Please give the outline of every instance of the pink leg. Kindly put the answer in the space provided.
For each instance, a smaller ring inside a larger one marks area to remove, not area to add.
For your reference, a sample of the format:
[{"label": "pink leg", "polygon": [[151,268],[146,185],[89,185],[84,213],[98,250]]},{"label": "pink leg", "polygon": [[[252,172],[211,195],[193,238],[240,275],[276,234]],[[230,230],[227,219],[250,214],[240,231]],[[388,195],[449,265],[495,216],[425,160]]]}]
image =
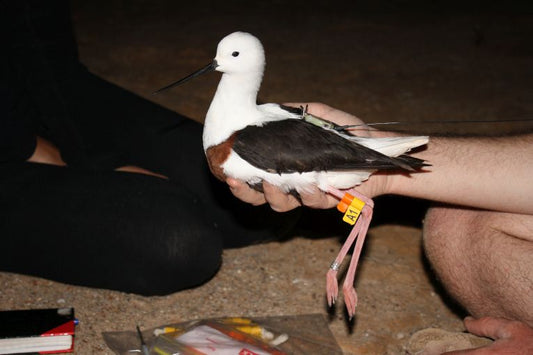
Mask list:
[{"label": "pink leg", "polygon": [[361,218],[359,218],[353,228],[348,237],[334,261],[331,265],[327,273],[326,278],[327,283],[326,286],[328,304],[330,307],[336,302],[338,294],[338,282],[336,277],[339,268],[346,255],[353,244],[359,232],[361,225]]},{"label": "pink leg", "polygon": [[[345,301],[350,318],[353,316],[357,302],[357,295],[353,286],[357,264],[364,242],[372,216],[373,206],[373,201],[365,196],[351,189],[349,193],[366,203],[359,217],[342,248],[328,271],[326,276],[327,282],[326,286],[328,305],[332,306],[335,302],[338,296],[337,271],[346,255],[353,244],[359,234],[354,251],[343,287],[343,292],[345,296]],[[334,188],[330,188],[329,193],[342,200],[344,193]]]},{"label": "pink leg", "polygon": [[345,279],[343,286],[343,291],[346,308],[351,319],[355,313],[355,309],[357,305],[357,294],[354,288],[354,284],[355,274],[359,259],[370,223],[372,216],[373,209],[367,205],[365,205],[359,218],[362,221],[355,247]]}]

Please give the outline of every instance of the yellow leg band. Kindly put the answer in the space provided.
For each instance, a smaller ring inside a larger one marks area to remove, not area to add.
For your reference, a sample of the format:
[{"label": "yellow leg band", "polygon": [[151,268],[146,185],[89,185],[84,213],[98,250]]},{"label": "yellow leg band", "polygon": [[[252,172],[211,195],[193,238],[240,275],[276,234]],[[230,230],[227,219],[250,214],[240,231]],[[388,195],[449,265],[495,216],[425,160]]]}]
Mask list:
[{"label": "yellow leg band", "polygon": [[342,200],[338,203],[337,207],[339,211],[344,212],[343,221],[351,225],[355,224],[365,204],[362,200],[356,198],[350,194],[346,193]]}]

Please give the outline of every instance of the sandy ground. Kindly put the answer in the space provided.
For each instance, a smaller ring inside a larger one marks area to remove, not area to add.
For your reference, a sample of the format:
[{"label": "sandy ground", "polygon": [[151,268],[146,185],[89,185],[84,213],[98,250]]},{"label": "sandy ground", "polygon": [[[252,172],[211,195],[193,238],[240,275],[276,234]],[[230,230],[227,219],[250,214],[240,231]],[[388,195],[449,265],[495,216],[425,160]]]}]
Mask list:
[{"label": "sandy ground", "polygon": [[[73,1],[73,11],[82,60],[94,72],[149,99],[201,121],[216,87],[217,74],[191,82],[188,86],[154,98],[150,95],[152,91],[208,63],[214,55],[216,44],[225,35],[236,30],[251,31],[263,41],[267,56],[267,69],[260,96],[262,102],[321,101],[356,114],[368,121],[497,120],[533,118],[533,97],[531,86],[533,79],[533,18],[518,11],[481,13],[475,7],[445,11],[415,11],[413,7],[400,9],[395,2],[381,2],[381,8],[368,4],[356,6],[334,1],[328,5],[294,1],[288,6],[280,1],[263,2],[252,9],[245,1],[206,2],[183,6],[171,1],[114,1]],[[276,242],[225,251],[221,271],[206,285],[163,297],[145,297],[117,292],[70,286],[36,278],[0,273],[0,308],[5,309],[40,307],[73,306],[81,323],[77,329],[76,354],[111,354],[101,335],[102,331],[132,330],[137,323],[146,328],[166,323],[219,316],[259,316],[321,313],[328,317],[330,328],[346,354],[402,354],[412,333],[430,327],[461,331],[463,314],[445,294],[424,259],[421,248],[421,223],[426,203],[407,199],[386,197],[376,199],[376,217],[371,228],[356,283],[359,294],[359,306],[355,319],[349,323],[340,303],[330,311],[325,305],[324,276],[345,235],[334,227],[322,238],[296,237],[285,242]],[[476,125],[412,125],[409,129],[437,133],[495,133],[524,130],[528,125],[509,123]],[[306,217],[325,232],[341,219],[324,218],[328,212],[318,211]]]}]

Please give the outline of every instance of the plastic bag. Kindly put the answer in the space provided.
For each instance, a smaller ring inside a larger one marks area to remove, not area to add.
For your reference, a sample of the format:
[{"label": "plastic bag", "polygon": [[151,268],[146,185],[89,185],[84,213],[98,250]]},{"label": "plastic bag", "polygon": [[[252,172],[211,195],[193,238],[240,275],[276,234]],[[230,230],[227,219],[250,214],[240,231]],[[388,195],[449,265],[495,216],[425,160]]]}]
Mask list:
[{"label": "plastic bag", "polygon": [[[326,318],[320,314],[305,315],[243,318],[238,317],[195,320],[161,326],[143,331],[143,337],[151,355],[180,354],[186,355],[213,354],[273,354],[277,355],[286,354],[342,354],[341,350],[328,327]],[[140,339],[135,330],[119,332],[104,332],[103,337],[109,348],[119,355],[134,354],[139,354],[141,348]]]}]

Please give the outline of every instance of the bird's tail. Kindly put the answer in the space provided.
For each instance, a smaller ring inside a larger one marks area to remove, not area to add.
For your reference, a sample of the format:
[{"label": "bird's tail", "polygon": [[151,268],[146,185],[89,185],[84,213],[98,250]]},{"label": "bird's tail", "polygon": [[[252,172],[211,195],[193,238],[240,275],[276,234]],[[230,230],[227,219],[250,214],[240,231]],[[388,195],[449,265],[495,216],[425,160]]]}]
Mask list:
[{"label": "bird's tail", "polygon": [[407,155],[400,155],[400,156],[392,158],[398,165],[404,169],[409,171],[413,171],[421,168],[427,166],[432,166],[423,160]]},{"label": "bird's tail", "polygon": [[355,137],[350,137],[350,140],[379,152],[390,157],[396,166],[406,170],[411,171],[421,168],[425,166],[430,166],[425,161],[405,154],[412,149],[426,144],[430,139],[426,136],[409,136],[405,137],[393,137],[377,138]]},{"label": "bird's tail", "polygon": [[409,151],[414,148],[427,144],[429,140],[429,136],[418,136],[396,137],[373,138],[361,137],[354,137],[356,136],[348,138],[355,142],[369,148],[379,152],[390,157],[397,157]]}]

